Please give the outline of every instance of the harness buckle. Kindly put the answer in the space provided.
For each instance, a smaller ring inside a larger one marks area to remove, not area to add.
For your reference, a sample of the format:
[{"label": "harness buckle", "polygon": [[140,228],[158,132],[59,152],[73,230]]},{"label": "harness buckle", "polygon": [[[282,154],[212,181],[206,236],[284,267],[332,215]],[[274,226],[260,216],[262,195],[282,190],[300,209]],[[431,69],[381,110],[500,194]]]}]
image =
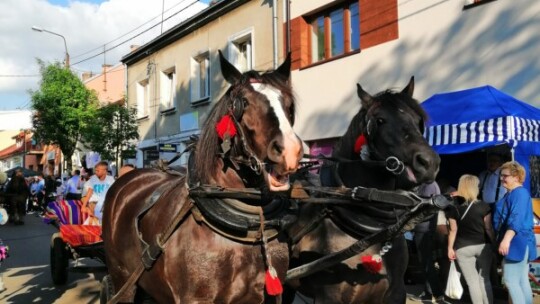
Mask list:
[{"label": "harness buckle", "polygon": [[400,174],[404,171],[405,167],[404,163],[394,156],[389,156],[385,161],[386,165],[386,169],[391,172],[395,175],[399,175]]}]

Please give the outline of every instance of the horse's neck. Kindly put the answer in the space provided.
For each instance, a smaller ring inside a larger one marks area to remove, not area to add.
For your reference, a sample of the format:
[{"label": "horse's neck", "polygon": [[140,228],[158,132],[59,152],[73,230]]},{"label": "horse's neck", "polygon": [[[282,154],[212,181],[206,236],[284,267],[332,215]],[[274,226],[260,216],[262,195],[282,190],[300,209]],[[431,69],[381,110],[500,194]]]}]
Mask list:
[{"label": "horse's neck", "polygon": [[217,160],[217,165],[212,173],[209,177],[209,183],[228,188],[246,188],[242,180],[242,179],[234,169],[227,165],[221,158]]},{"label": "horse's neck", "polygon": [[338,166],[337,173],[345,186],[350,188],[355,186],[372,187],[384,190],[394,190],[395,186],[395,177],[382,166],[376,166],[360,161],[347,163],[342,163]]}]

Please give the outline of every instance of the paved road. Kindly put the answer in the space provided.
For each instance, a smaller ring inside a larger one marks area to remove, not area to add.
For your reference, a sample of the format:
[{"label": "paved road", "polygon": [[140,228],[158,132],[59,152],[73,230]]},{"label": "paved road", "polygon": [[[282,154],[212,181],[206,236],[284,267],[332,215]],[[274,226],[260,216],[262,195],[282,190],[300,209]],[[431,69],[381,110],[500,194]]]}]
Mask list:
[{"label": "paved road", "polygon": [[55,286],[51,279],[49,261],[50,240],[53,233],[57,232],[55,227],[44,224],[41,219],[33,215],[27,215],[23,226],[15,226],[11,224],[0,226],[0,237],[10,248],[10,256],[0,267],[7,290],[0,294],[0,303],[14,303],[18,304],[37,303],[49,304],[54,303],[62,304],[83,303],[99,303],[100,281],[107,271],[102,264],[91,259],[81,259],[81,263],[75,267],[75,262],[71,261],[71,267],[68,277],[68,283],[64,286]]}]

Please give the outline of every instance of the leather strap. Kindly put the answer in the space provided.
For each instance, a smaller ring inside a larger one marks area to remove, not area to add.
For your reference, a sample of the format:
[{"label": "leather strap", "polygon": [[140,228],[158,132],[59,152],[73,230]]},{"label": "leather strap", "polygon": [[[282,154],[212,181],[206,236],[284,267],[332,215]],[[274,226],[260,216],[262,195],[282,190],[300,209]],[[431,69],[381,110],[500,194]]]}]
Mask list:
[{"label": "leather strap", "polygon": [[[164,245],[168,240],[180,222],[184,219],[191,209],[193,205],[192,199],[188,199],[184,204],[181,209],[176,215],[171,222],[163,234],[158,235],[157,242],[162,249]],[[115,304],[124,301],[123,297],[128,290],[128,289],[133,288],[145,269],[145,265],[141,262],[132,273],[131,275],[121,288],[106,304]]]}]

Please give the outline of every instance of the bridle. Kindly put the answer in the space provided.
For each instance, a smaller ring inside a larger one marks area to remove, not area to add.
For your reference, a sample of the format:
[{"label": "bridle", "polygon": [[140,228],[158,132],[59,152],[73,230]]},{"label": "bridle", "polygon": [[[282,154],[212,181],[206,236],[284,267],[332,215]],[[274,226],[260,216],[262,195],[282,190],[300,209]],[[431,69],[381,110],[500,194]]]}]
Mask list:
[{"label": "bridle", "polygon": [[[242,96],[238,96],[239,90],[232,88],[229,94],[228,114],[232,117],[232,121],[236,129],[238,137],[231,140],[231,147],[230,151],[223,151],[218,156],[231,163],[234,170],[239,172],[241,169],[240,164],[245,166],[257,176],[261,176],[265,168],[265,162],[261,161],[253,151],[253,150],[248,144],[244,129],[240,123],[244,114],[246,99]],[[260,83],[260,81],[256,79],[250,78],[248,83]]]}]

